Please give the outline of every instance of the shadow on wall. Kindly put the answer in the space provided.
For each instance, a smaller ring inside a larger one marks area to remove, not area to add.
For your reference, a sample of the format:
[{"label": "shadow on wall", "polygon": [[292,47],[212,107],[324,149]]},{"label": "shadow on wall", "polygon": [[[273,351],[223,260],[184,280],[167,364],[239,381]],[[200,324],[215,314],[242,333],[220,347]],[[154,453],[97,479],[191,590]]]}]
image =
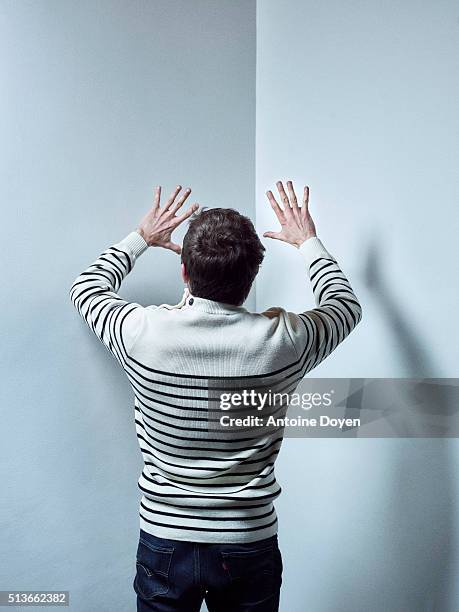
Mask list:
[{"label": "shadow on wall", "polygon": [[[392,478],[389,486],[387,542],[387,589],[398,588],[404,595],[409,607],[400,607],[406,612],[448,612],[453,610],[454,577],[451,570],[454,521],[453,472],[451,441],[444,438],[404,438],[389,446],[393,455],[390,460]],[[439,377],[433,354],[429,350],[420,330],[415,329],[405,304],[398,304],[394,293],[382,274],[382,256],[377,240],[373,240],[367,251],[364,273],[364,281],[375,301],[387,326],[387,333],[394,336],[407,377],[418,378],[432,378]],[[451,404],[452,399],[446,386],[445,391],[437,400],[436,412],[447,415],[455,408]]]},{"label": "shadow on wall", "polygon": [[418,378],[429,377],[435,377],[436,367],[419,332],[415,330],[409,319],[409,313],[405,313],[397,303],[391,292],[391,288],[386,282],[382,272],[380,248],[375,238],[368,247],[364,272],[364,280],[367,287],[372,294],[387,324],[388,332],[394,336],[400,351],[403,365],[407,375]]}]

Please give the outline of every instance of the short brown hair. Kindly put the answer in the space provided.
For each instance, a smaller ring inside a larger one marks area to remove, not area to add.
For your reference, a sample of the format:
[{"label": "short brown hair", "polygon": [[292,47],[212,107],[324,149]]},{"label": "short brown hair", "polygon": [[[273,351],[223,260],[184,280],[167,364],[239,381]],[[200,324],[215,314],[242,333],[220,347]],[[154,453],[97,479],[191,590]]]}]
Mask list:
[{"label": "short brown hair", "polygon": [[214,208],[212,209],[203,209],[191,217],[188,230],[184,238],[181,257],[189,279],[189,288],[193,296],[239,306],[245,301],[264,257],[265,248],[261,242],[250,219],[231,208]]}]

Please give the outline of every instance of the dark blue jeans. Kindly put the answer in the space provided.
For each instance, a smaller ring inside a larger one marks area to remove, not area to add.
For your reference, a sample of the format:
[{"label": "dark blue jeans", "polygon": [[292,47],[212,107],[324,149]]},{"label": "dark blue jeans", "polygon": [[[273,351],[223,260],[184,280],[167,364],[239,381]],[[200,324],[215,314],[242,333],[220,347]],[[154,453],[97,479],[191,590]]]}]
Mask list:
[{"label": "dark blue jeans", "polygon": [[279,608],[279,597],[282,578],[282,560],[276,536],[255,542],[240,544],[206,544],[159,538],[140,530],[140,535],[136,558],[136,574],[133,585],[137,598],[137,612],[199,612],[204,599],[210,612],[277,612]]}]

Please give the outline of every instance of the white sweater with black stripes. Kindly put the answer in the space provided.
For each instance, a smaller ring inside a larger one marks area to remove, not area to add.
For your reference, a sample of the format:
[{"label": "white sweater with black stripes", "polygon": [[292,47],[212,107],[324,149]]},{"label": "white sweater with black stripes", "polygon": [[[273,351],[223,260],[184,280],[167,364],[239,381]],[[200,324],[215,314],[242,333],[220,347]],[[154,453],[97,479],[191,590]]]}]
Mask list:
[{"label": "white sweater with black stripes", "polygon": [[245,309],[193,296],[186,290],[179,305],[144,306],[123,300],[117,293],[124,278],[132,269],[136,260],[149,246],[137,232],[132,232],[121,241],[108,248],[76,278],[70,290],[70,297],[80,315],[120,364],[129,379],[134,395],[135,426],[144,464],[138,483],[142,495],[140,503],[140,528],[159,537],[199,542],[249,542],[269,537],[277,533],[277,518],[273,502],[281,490],[275,476],[275,461],[282,443],[282,429],[239,430],[209,427],[209,398],[215,398],[214,390],[221,392],[263,387],[272,391],[293,392],[301,379],[331,353],[349,334],[361,320],[361,307],[345,275],[318,238],[309,238],[300,248],[318,307],[298,314],[276,307],[261,313],[252,313]]}]

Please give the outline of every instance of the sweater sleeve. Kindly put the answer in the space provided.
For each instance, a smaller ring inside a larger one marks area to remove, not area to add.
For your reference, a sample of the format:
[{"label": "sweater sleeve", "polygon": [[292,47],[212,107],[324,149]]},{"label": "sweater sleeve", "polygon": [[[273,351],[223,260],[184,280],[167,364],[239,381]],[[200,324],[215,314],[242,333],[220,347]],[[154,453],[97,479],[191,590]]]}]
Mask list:
[{"label": "sweater sleeve", "polygon": [[338,345],[347,337],[360,321],[362,316],[362,308],[348,280],[335,259],[326,249],[320,240],[316,237],[312,237],[303,243],[300,248],[312,287],[317,308],[298,313],[284,312],[285,320],[288,330],[300,360],[303,376],[313,369],[335,350]]},{"label": "sweater sleeve", "polygon": [[131,303],[122,299],[117,293],[123,280],[133,268],[137,257],[141,255],[149,246],[138,232],[134,231],[129,234],[121,241],[108,248],[85,270],[76,278],[71,287],[69,293],[72,302],[80,315],[94,333],[118,361],[122,364],[133,345],[142,327],[144,314],[144,307],[136,303]]}]

